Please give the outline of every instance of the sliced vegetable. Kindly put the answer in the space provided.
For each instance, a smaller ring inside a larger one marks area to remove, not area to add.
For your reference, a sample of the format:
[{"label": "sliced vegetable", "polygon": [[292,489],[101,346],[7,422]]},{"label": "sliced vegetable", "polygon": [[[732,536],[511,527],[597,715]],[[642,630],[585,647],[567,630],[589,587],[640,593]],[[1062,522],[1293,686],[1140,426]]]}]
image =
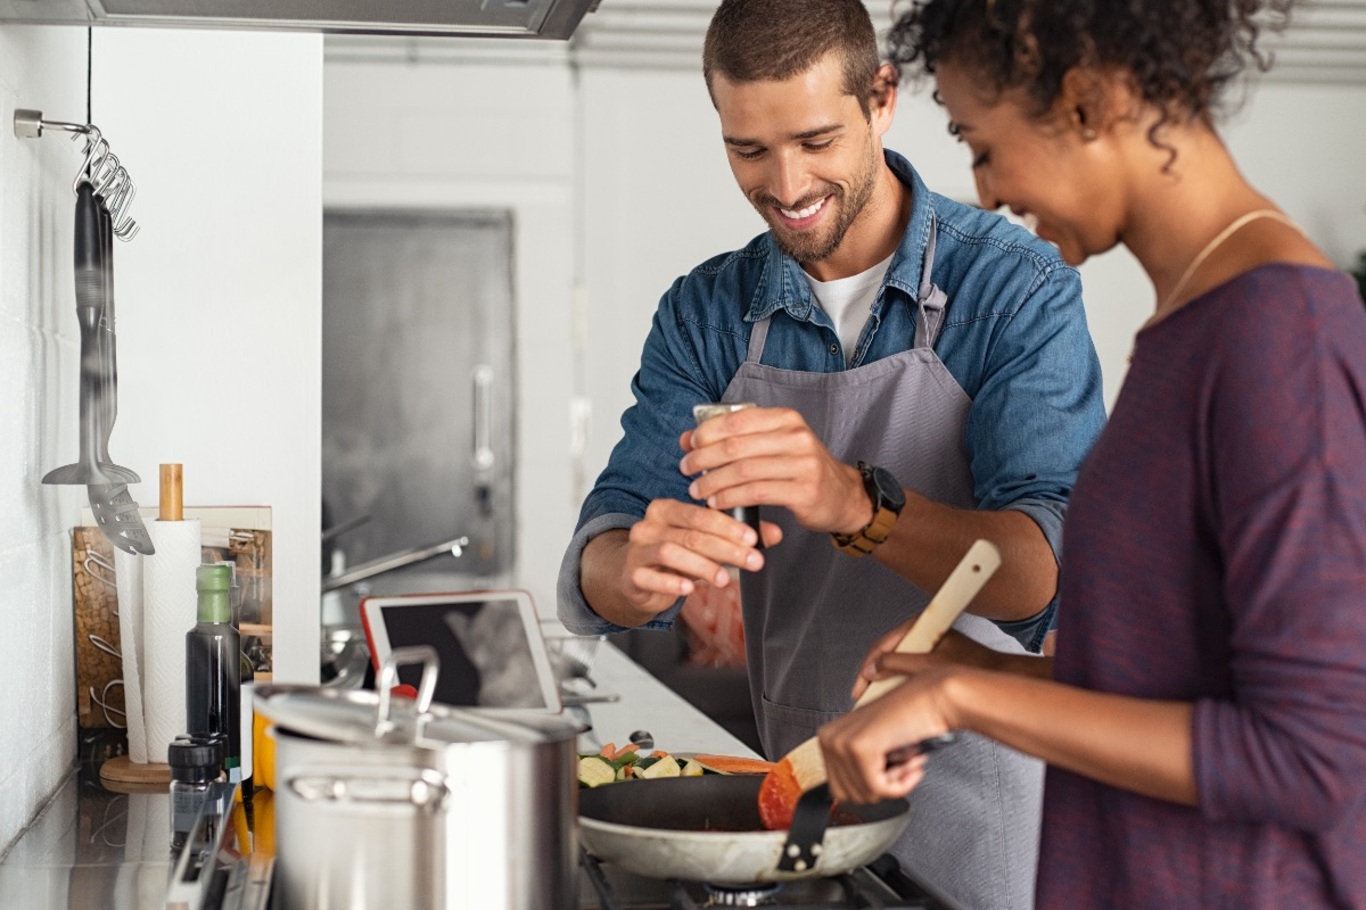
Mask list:
[{"label": "sliced vegetable", "polygon": [[773,763],[762,759],[745,757],[707,754],[699,754],[693,757],[705,770],[726,774],[766,774],[773,767]]},{"label": "sliced vegetable", "polygon": [[678,761],[669,755],[655,760],[647,767],[639,771],[639,776],[648,779],[656,779],[680,776],[680,767]]},{"label": "sliced vegetable", "polygon": [[594,787],[611,782],[616,779],[617,770],[610,763],[598,755],[582,756],[578,764],[578,781],[586,787]]},{"label": "sliced vegetable", "polygon": [[703,776],[704,770],[702,764],[694,759],[688,759],[683,765],[680,771],[681,776],[689,777],[694,776]]},{"label": "sliced vegetable", "polygon": [[623,758],[629,753],[634,752],[638,754],[641,748],[638,744],[631,742],[626,743],[619,748],[613,743],[608,742],[598,753],[609,760],[617,760]]}]

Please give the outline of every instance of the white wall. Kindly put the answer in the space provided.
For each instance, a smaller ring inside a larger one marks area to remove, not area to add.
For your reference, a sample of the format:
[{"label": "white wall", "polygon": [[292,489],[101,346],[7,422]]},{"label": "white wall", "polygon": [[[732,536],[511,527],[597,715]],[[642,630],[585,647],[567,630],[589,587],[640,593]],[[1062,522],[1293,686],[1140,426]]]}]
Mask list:
[{"label": "white wall", "polygon": [[[392,52],[365,58],[345,49],[330,51],[326,66],[325,201],[345,205],[493,205],[538,218],[536,241],[519,236],[516,245],[520,401],[519,448],[529,463],[519,470],[518,583],[531,589],[543,614],[551,609],[555,572],[580,502],[619,437],[619,413],[632,402],[628,387],[657,301],[673,279],[710,256],[741,245],[765,227],[732,182],[701,73],[581,66],[572,77],[566,64],[492,65],[486,59],[399,59]],[[1231,144],[1250,176],[1277,199],[1345,267],[1366,242],[1366,178],[1358,167],[1350,132],[1366,112],[1366,87],[1266,86],[1228,127]],[[1152,310],[1151,286],[1131,255],[1119,249],[1088,262],[1082,269],[1089,321],[1104,371],[1107,403],[1112,403],[1124,376],[1133,333]],[[966,151],[947,134],[945,116],[925,91],[903,93],[887,145],[910,157],[933,189],[975,202]],[[571,414],[592,413],[581,426]]]},{"label": "white wall", "polygon": [[[620,434],[616,418],[631,401],[627,387],[656,302],[672,279],[709,256],[741,244],[764,227],[735,186],[724,159],[716,120],[700,74],[589,71],[584,74],[586,284],[591,326],[587,393],[592,397],[594,422],[585,462],[590,482]],[[1349,267],[1366,243],[1366,172],[1360,165],[1360,124],[1366,120],[1366,87],[1269,83],[1257,86],[1248,102],[1225,125],[1226,140],[1248,177],[1295,218],[1341,267]],[[1088,320],[1102,364],[1107,405],[1112,404],[1125,372],[1133,334],[1153,309],[1151,285],[1131,254],[1119,248],[1088,262],[1081,268]],[[945,115],[924,90],[902,90],[895,122],[884,143],[908,157],[934,191],[975,203],[967,151],[947,134]]]},{"label": "white wall", "polygon": [[275,679],[316,683],[318,677],[321,375],[321,284],[322,38],[314,34],[110,28],[95,31],[94,118],[137,183],[131,214],[143,227],[134,240],[116,246],[119,389],[119,416],[109,444],[111,456],[140,473],[144,482],[129,489],[142,505],[155,505],[159,463],[183,463],[185,505],[266,505],[272,508]]},{"label": "white wall", "polygon": [[49,134],[39,140],[16,139],[11,126],[15,107],[42,109],[53,120],[84,121],[84,30],[0,25],[0,382],[6,387],[0,401],[0,543],[0,628],[4,629],[4,655],[0,667],[0,729],[0,853],[14,838],[72,765],[75,754],[74,664],[69,530],[83,498],[83,489],[40,485],[40,478],[51,468],[75,459],[77,416],[63,402],[74,393],[77,368],[75,307],[70,265],[73,198],[69,187],[77,165],[65,134]]},{"label": "white wall", "polygon": [[[118,421],[109,445],[112,456],[145,478],[130,490],[144,505],[156,502],[158,463],[177,460],[185,464],[187,504],[264,504],[273,506],[278,678],[316,681],[319,541],[321,41],[320,37],[109,29],[94,31],[93,117],[138,184],[130,214],[142,224],[141,234],[115,248],[120,376]],[[78,145],[59,132],[20,141],[10,128],[14,107],[38,108],[48,120],[86,121],[86,29],[0,26],[0,379],[8,388],[0,400],[0,588],[0,626],[6,629],[0,723],[0,853],[11,842],[74,763],[75,721],[69,528],[79,522],[84,489],[43,486],[44,472],[76,458],[78,337],[71,275],[72,181],[81,162]]]},{"label": "white wall", "polygon": [[571,476],[572,325],[575,272],[574,178],[576,158],[572,78],[566,68],[546,65],[411,66],[328,63],[325,78],[324,202],[329,208],[492,209],[512,212],[517,402],[516,423],[516,564],[514,584],[529,590],[541,615],[554,616],[554,580],[578,509]]}]

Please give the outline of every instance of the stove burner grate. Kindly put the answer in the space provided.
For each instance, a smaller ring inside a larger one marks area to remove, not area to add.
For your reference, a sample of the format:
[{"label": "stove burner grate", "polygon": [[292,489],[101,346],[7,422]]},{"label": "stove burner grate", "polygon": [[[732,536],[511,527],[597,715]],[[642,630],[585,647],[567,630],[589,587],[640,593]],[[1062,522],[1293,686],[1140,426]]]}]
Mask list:
[{"label": "stove burner grate", "polygon": [[658,879],[628,873],[610,863],[605,863],[581,850],[581,867],[584,873],[581,910],[706,910],[724,906],[753,907],[762,910],[797,910],[853,908],[876,908],[880,910],[962,910],[942,895],[933,894],[903,872],[893,856],[884,855],[865,866],[841,875],[794,880],[772,885],[720,886],[675,879]]},{"label": "stove burner grate", "polygon": [[781,883],[754,884],[741,886],[715,885],[707,883],[704,887],[708,897],[706,906],[736,907],[754,908],[769,903],[782,888]]}]

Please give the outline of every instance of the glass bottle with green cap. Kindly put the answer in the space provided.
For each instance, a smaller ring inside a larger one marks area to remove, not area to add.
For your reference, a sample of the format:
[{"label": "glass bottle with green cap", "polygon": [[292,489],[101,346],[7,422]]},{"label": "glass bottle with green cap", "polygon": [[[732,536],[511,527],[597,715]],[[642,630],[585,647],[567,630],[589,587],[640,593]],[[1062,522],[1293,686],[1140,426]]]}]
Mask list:
[{"label": "glass bottle with green cap", "polygon": [[217,734],[227,743],[223,766],[231,781],[240,781],[241,769],[240,688],[240,635],[232,620],[230,596],[233,584],[233,564],[224,562],[203,564],[197,568],[197,624],[186,634],[186,682],[187,730],[192,735]]}]

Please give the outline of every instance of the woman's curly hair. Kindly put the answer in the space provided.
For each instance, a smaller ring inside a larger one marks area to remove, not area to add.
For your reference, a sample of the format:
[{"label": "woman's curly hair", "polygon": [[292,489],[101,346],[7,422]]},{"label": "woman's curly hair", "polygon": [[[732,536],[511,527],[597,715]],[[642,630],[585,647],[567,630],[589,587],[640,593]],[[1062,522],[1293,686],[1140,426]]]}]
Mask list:
[{"label": "woman's curly hair", "polygon": [[983,90],[996,94],[1009,89],[1023,89],[1040,117],[1053,109],[1067,72],[1077,66],[1127,74],[1135,91],[1160,114],[1148,137],[1157,145],[1156,131],[1167,122],[1201,119],[1210,122],[1219,111],[1225,88],[1250,65],[1265,71],[1272,60],[1256,44],[1264,29],[1283,29],[1295,0],[912,0],[910,8],[900,13],[887,38],[889,58],[904,78],[933,75],[941,62],[949,60],[973,73]]}]

